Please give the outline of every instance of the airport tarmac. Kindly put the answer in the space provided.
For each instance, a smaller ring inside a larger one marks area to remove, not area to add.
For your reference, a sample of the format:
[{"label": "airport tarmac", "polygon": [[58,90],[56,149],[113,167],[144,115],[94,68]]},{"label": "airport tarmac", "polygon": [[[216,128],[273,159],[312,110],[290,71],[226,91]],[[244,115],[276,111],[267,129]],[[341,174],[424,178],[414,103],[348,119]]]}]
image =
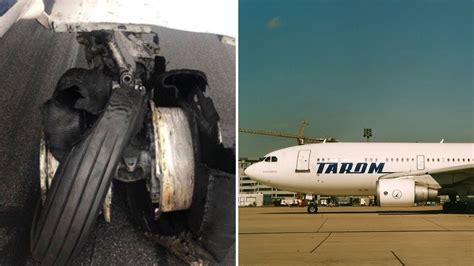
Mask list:
[{"label": "airport tarmac", "polygon": [[322,265],[474,265],[474,214],[443,214],[439,205],[428,207],[398,208],[364,207],[320,207],[318,214],[308,214],[305,207],[248,207],[239,209],[239,265],[246,265],[299,265],[303,264]]}]

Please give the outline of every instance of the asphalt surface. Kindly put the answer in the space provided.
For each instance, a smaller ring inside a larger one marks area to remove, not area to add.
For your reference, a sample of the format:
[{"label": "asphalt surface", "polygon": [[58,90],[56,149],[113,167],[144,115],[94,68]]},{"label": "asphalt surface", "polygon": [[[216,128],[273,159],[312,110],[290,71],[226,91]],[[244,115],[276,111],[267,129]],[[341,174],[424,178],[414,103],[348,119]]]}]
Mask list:
[{"label": "asphalt surface", "polygon": [[[39,169],[38,158],[41,123],[41,106],[51,95],[60,76],[68,69],[75,66],[85,66],[84,55],[75,40],[75,35],[68,33],[54,33],[42,28],[34,21],[20,21],[0,39],[0,194],[0,265],[23,264],[31,262],[29,255],[29,232],[34,209],[39,197]],[[167,69],[197,69],[203,71],[208,75],[210,96],[212,97],[221,118],[221,127],[224,144],[228,147],[235,147],[235,47],[223,44],[213,35],[183,32],[160,28],[155,28],[160,38],[161,53],[168,61]],[[180,264],[180,261],[147,237],[141,229],[133,225],[124,199],[119,196],[115,197],[113,202],[112,223],[107,224],[100,219],[85,248],[75,263],[80,264]],[[224,261],[225,264],[233,262],[235,253],[231,252]]]},{"label": "asphalt surface", "polygon": [[469,214],[444,214],[439,206],[419,207],[320,207],[317,214],[307,214],[306,208],[292,207],[259,207],[239,208],[239,265],[292,265],[296,262],[300,265],[444,265],[474,265],[474,216]]}]

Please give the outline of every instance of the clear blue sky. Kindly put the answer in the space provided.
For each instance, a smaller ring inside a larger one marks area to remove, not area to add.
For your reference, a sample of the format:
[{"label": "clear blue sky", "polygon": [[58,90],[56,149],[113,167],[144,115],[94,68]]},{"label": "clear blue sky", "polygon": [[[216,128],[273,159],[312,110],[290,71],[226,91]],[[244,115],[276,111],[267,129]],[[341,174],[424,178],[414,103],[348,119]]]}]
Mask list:
[{"label": "clear blue sky", "polygon": [[[474,142],[473,41],[474,1],[404,1],[400,0],[384,1],[340,1],[336,0],[312,1],[285,1],[239,0],[239,127],[262,129],[296,133],[302,119],[310,123],[306,130],[306,136],[323,137],[337,137],[342,141],[362,141],[363,128],[371,127],[374,134],[372,141],[407,142],[439,142],[443,137],[449,142]],[[296,144],[293,140],[239,133],[240,157],[257,158],[270,151]]]}]

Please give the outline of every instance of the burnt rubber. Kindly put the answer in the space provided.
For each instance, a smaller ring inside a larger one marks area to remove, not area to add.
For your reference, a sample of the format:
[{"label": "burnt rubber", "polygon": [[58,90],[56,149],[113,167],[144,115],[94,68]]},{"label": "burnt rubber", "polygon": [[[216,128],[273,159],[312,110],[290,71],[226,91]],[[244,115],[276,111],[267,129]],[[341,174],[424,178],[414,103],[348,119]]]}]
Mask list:
[{"label": "burnt rubber", "polygon": [[42,264],[51,265],[55,264],[60,265],[70,263],[74,255],[78,253],[86,240],[96,220],[98,213],[110,184],[122,151],[128,143],[130,138],[136,133],[140,124],[145,101],[140,91],[129,88],[116,88],[112,93],[108,105],[95,124],[87,137],[74,146],[71,151],[60,165],[56,173],[45,203],[35,219],[32,228],[30,246],[33,258]]}]

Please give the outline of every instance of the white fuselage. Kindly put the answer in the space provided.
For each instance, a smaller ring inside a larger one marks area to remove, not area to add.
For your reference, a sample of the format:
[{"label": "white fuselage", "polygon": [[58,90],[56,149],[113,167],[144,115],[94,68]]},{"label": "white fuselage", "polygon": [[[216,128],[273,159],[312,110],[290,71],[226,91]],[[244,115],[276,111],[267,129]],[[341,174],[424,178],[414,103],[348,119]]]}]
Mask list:
[{"label": "white fuselage", "polygon": [[[246,175],[266,185],[292,191],[331,196],[358,195],[376,195],[376,181],[383,175],[391,173],[421,171],[474,163],[474,143],[321,143],[296,146],[275,151],[266,155],[263,161],[253,164],[245,170]],[[435,186],[449,185],[453,180],[449,179],[443,180],[437,180]]]}]

